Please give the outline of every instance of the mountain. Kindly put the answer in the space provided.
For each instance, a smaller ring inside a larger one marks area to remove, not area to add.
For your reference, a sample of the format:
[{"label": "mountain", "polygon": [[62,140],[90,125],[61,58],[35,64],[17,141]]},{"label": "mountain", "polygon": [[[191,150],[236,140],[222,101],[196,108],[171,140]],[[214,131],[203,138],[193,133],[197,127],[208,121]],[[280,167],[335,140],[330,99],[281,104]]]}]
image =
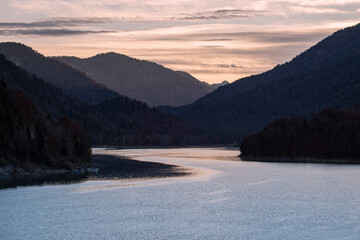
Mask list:
[{"label": "mountain", "polygon": [[78,70],[62,62],[44,56],[32,49],[20,43],[7,42],[5,43],[0,43],[0,54],[2,54],[8,59],[23,69],[31,73],[36,75],[46,81],[61,88],[65,93],[77,97],[82,101],[89,104],[93,104],[119,96],[119,94],[105,86],[97,83],[85,74]]},{"label": "mountain", "polygon": [[85,129],[86,129],[91,136],[93,143],[99,144],[104,142],[104,138],[103,136],[115,131],[116,127],[112,123],[107,121],[102,114],[99,113],[92,107],[84,103],[76,98],[65,93],[59,88],[35,76],[20,68],[0,54],[0,80],[4,81],[8,86],[9,88],[24,91],[34,103],[38,110],[45,114],[49,114],[55,118],[60,118],[65,116],[73,120],[75,120]]},{"label": "mountain", "polygon": [[335,162],[329,159],[341,159],[335,161],[338,163],[359,163],[360,157],[360,108],[338,110],[326,109],[317,114],[314,114],[309,122],[304,118],[295,117],[278,119],[257,133],[243,139],[240,146],[243,159],[267,161],[281,161],[298,162],[302,161],[309,162]]},{"label": "mountain", "polygon": [[277,66],[271,70],[258,75],[249,76],[238,80],[200,98],[195,104],[199,104],[223,98],[227,98],[242,92],[245,92],[265,83],[280,80],[287,77],[325,66],[335,64],[343,60],[344,58],[360,54],[360,24],[336,32],[330,36],[324,39],[314,46],[294,58],[289,62]]},{"label": "mountain", "polygon": [[91,136],[93,144],[104,145],[152,145],[156,144],[160,145],[189,144],[203,139],[195,129],[183,121],[158,111],[157,109],[150,108],[144,103],[121,96],[93,105],[86,104],[76,98],[65,93],[59,88],[21,69],[13,63],[9,61],[2,55],[0,55],[0,80],[4,81],[11,89],[22,90],[33,100],[36,106],[44,115],[49,114],[54,117],[58,118],[64,116],[79,123]]},{"label": "mountain", "polygon": [[167,108],[161,110],[177,115],[206,130],[224,137],[223,141],[241,140],[244,136],[259,130],[277,118],[295,115],[301,115],[308,116],[327,107],[346,107],[360,102],[360,24],[339,31],[323,40],[308,50],[294,58],[293,60],[262,74],[248,77],[227,85],[201,98],[193,104],[171,109]]},{"label": "mountain", "polygon": [[[207,88],[211,87],[209,88],[213,89],[211,91],[215,90],[220,87],[229,84],[229,82],[228,81],[224,81],[220,83],[210,84],[204,81],[199,82]],[[176,72],[184,77],[192,79],[195,81],[200,81],[194,77],[190,74],[186,72],[182,71],[176,71]]]},{"label": "mountain", "polygon": [[35,167],[43,167],[59,169],[64,168],[71,169],[75,166],[90,162],[91,158],[90,142],[87,136],[84,132],[76,123],[64,118],[57,120],[53,120],[50,116],[46,116],[38,112],[33,103],[23,91],[8,89],[4,82],[0,81],[0,157],[0,166],[12,165],[30,170]]},{"label": "mountain", "polygon": [[156,63],[132,58],[125,55],[109,52],[111,53],[100,54],[89,58],[83,59],[72,57],[54,57],[53,59],[59,60],[76,68],[85,73],[99,83],[101,83],[129,97],[145,102],[151,106],[166,105],[177,106],[185,104],[189,104],[215,89],[208,84],[204,84],[186,72],[174,71],[164,67]]},{"label": "mountain", "polygon": [[228,85],[230,83],[228,81],[224,81],[220,83],[211,84],[210,86],[215,90],[220,87]]},{"label": "mountain", "polygon": [[116,145],[179,145],[199,143],[203,142],[203,137],[190,125],[188,123],[159,111],[154,108],[150,108],[144,103],[133,100],[127,97],[120,97],[102,102],[95,106],[96,110],[104,115],[106,119],[115,124],[118,128],[106,137],[112,141],[105,141],[116,143]]}]

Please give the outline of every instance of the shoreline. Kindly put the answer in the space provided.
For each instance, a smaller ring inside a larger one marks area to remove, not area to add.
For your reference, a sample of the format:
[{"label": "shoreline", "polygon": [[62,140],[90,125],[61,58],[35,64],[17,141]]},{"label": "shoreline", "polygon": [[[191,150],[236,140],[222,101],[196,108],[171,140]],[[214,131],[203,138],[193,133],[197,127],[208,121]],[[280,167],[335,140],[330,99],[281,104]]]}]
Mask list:
[{"label": "shoreline", "polygon": [[325,164],[360,164],[360,160],[350,159],[330,159],[322,158],[300,157],[265,157],[254,155],[239,154],[239,158],[243,161],[256,162],[264,162],[285,163],[304,163]]},{"label": "shoreline", "polygon": [[211,145],[178,145],[158,146],[121,146],[101,145],[95,145],[91,147],[92,149],[96,148],[113,149],[159,149],[169,149],[188,148],[239,148],[239,145],[227,144],[217,144]]},{"label": "shoreline", "polygon": [[89,180],[110,180],[152,178],[183,177],[193,174],[190,169],[184,168],[180,166],[153,162],[148,162],[135,160],[123,157],[108,155],[102,155],[94,154],[92,157],[94,161],[90,164],[85,164],[79,169],[98,168],[100,169],[97,173],[93,173],[86,170],[78,173],[73,170],[61,169],[48,169],[39,167],[28,171],[22,168],[12,166],[0,167],[0,189],[15,188],[21,186],[35,186],[59,184],[66,184],[77,183]]},{"label": "shoreline", "polygon": [[64,169],[52,169],[37,167],[31,170],[25,170],[24,168],[12,166],[13,165],[7,165],[9,166],[0,167],[0,177],[15,176],[26,176],[31,175],[36,176],[52,174],[61,174],[65,173],[72,172],[72,170]]},{"label": "shoreline", "polygon": [[177,177],[189,175],[191,174],[189,170],[180,166],[154,162],[149,162],[136,160],[129,158],[111,155],[93,154],[93,163],[90,167],[99,168],[99,174],[91,176],[95,179],[121,179],[142,178]]}]

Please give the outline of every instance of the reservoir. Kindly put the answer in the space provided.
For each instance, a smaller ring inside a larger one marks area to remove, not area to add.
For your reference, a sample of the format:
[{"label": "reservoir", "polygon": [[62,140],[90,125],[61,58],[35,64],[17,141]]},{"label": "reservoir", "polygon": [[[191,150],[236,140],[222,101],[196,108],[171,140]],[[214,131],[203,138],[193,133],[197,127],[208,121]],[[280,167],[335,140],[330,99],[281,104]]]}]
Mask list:
[{"label": "reservoir", "polygon": [[239,152],[237,148],[190,148],[146,149],[111,149],[95,148],[93,154],[120,156],[136,160],[169,164],[178,166],[188,173],[180,176],[160,178],[139,178],[108,180],[91,180],[70,184],[19,187],[0,190],[0,239],[325,239],[360,239],[360,166],[356,165],[244,162],[238,158]]}]

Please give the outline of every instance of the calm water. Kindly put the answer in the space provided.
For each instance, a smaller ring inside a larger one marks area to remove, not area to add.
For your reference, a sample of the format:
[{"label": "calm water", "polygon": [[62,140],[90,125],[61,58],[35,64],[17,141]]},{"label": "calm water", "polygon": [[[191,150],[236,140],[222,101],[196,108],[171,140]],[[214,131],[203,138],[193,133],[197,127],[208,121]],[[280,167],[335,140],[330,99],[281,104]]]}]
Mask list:
[{"label": "calm water", "polygon": [[360,239],[360,166],[340,165],[302,164],[240,162],[236,157],[239,151],[219,149],[159,149],[111,150],[95,149],[96,153],[130,156],[138,160],[176,164],[193,169],[194,175],[180,178],[105,181],[92,181],[67,185],[53,185],[34,187],[22,187],[0,191],[0,239]]}]

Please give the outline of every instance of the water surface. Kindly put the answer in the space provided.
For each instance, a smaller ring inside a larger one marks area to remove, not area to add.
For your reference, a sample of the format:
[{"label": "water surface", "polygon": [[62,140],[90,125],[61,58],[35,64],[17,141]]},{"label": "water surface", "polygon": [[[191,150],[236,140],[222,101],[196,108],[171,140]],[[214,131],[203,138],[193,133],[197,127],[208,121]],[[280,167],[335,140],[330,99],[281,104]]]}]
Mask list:
[{"label": "water surface", "polygon": [[115,150],[95,149],[94,153],[127,156],[137,160],[163,163],[182,166],[192,169],[193,175],[181,177],[152,179],[124,179],[112,181],[87,181],[82,183],[67,185],[54,185],[34,187],[22,187],[0,191],[0,239],[360,239],[360,166],[346,165],[272,163],[242,162],[236,157],[239,153],[236,149],[203,149],[190,148],[186,149],[149,149]]}]

